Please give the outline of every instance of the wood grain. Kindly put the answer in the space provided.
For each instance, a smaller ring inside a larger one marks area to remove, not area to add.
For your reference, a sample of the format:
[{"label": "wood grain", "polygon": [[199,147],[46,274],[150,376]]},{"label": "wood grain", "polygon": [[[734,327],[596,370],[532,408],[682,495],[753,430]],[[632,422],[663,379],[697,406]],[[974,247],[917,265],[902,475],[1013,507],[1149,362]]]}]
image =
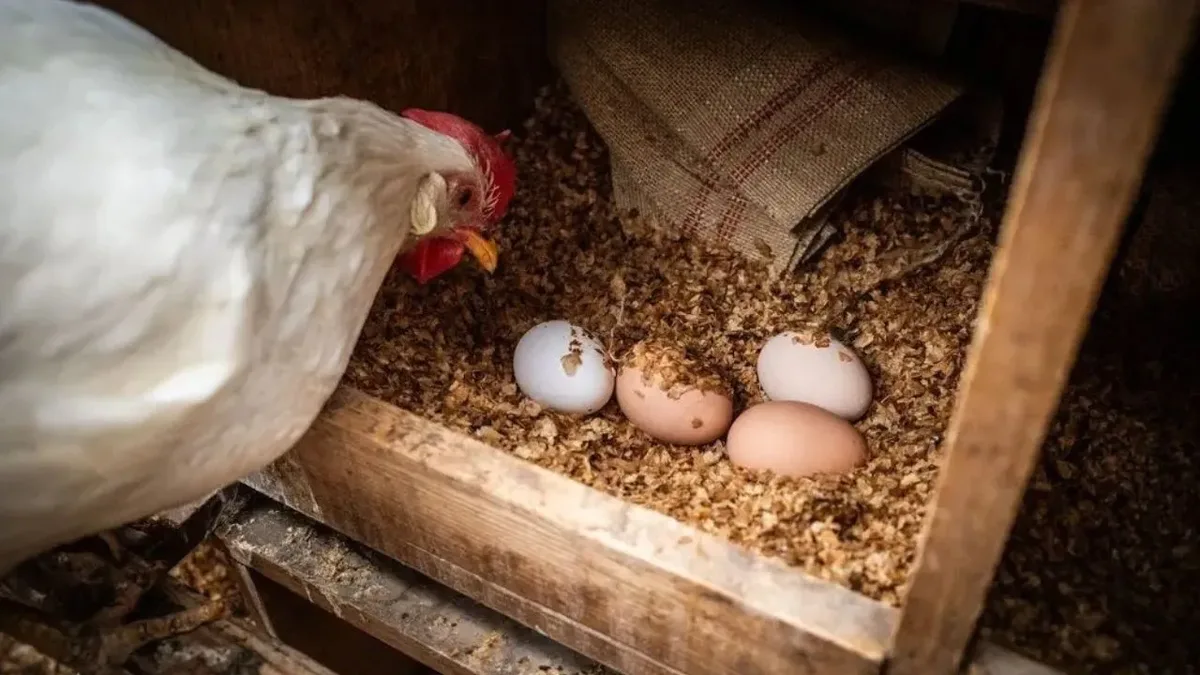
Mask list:
[{"label": "wood grain", "polygon": [[845,588],[816,580],[773,560],[764,559],[655,512],[633,506],[347,388],[339,389],[306,437],[277,464],[245,481],[251,486],[501,612],[534,627],[594,659],[624,672],[748,675],[772,673],[872,673],[878,668],[891,627],[891,610]]},{"label": "wood grain", "polygon": [[368,100],[394,111],[411,106],[450,110],[492,131],[519,124],[530,111],[537,88],[548,82],[551,74],[545,51],[545,0],[518,0],[514,2],[480,2],[476,0],[359,0],[353,3],[313,2],[306,0],[174,0],[168,6],[159,0],[94,0],[135,21],[202,64],[249,87],[261,88],[276,95],[307,98],[340,94]]},{"label": "wood grain", "polygon": [[[880,647],[897,622],[897,612],[849,590],[812,579],[798,571],[755,556],[666,517],[627,504],[345,387],[338,391],[305,439],[275,465],[245,481],[257,490],[488,607],[588,657],[628,675],[705,675],[709,673],[875,673],[880,665]],[[294,590],[303,591],[309,561],[335,546],[333,538],[319,538],[296,521],[289,521],[293,539],[284,552],[253,554],[226,534],[227,547],[243,562]],[[978,661],[979,675],[1048,675],[1054,672],[1008,651],[984,644]],[[387,610],[360,599],[344,604],[342,615],[381,639],[399,629]],[[405,577],[406,572],[370,555],[351,566],[372,575]],[[325,583],[312,599],[327,608],[346,588]],[[273,514],[276,524],[296,515]]]},{"label": "wood grain", "polygon": [[1124,220],[1133,201],[1196,16],[1194,0],[1073,0],[1063,3],[1047,58],[958,398],[946,440],[946,458],[891,653],[888,675],[944,675],[954,672],[971,637],[996,566],[1104,278]]},{"label": "wood grain", "polygon": [[519,675],[523,673],[551,672],[566,675],[604,675],[603,667],[474,602],[279,505],[265,503],[247,511],[221,536],[234,559],[373,637],[445,675]]}]

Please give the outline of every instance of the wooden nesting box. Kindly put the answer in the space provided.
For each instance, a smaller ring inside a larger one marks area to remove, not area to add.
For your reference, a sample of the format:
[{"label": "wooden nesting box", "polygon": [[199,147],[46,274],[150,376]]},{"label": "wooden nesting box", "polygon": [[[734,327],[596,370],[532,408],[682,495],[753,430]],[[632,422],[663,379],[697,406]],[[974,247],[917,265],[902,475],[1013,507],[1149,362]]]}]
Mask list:
[{"label": "wooden nesting box", "polygon": [[[746,675],[783,673],[937,675],[955,672],[966,660],[993,674],[1051,672],[1010,653],[971,641],[986,592],[1136,191],[1192,27],[1197,4],[1187,0],[1067,0],[1059,10],[943,453],[945,457],[909,586],[900,611],[757,554],[660,514],[619,500],[345,386],[336,393],[306,437],[281,461],[244,481],[256,490],[611,668],[633,675]],[[390,107],[413,104],[454,109],[492,126],[513,123],[514,102],[527,103],[540,76],[517,64],[537,62],[528,27],[540,15],[535,3],[396,2],[321,6],[256,0],[242,4],[185,2],[167,16],[135,0],[108,2],[209,64],[244,81],[298,96],[336,90],[377,100]],[[393,47],[375,45],[369,64],[350,48],[317,50],[313,46],[341,34],[341,45],[354,44],[356,28],[386,20],[407,26]],[[262,53],[225,53],[217,46],[227,41],[261,44]],[[396,88],[397,72],[413,75]],[[278,76],[262,69],[273,64],[283,69]]]}]

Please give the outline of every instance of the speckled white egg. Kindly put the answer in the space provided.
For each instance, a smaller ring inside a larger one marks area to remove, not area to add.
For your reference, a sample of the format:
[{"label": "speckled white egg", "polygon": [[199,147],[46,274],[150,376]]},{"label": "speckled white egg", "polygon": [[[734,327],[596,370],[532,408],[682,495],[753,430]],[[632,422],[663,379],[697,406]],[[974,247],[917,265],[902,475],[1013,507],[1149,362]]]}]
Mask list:
[{"label": "speckled white egg", "polygon": [[769,399],[777,401],[793,401],[815,405],[849,421],[855,421],[863,416],[871,403],[873,392],[870,376],[860,357],[848,347],[831,337],[813,339],[795,332],[785,332],[773,337],[766,342],[760,351],[757,363],[757,374],[763,391]]},{"label": "speckled white egg", "polygon": [[517,386],[527,396],[546,408],[566,413],[589,414],[600,410],[611,399],[614,389],[615,373],[608,361],[603,346],[585,330],[566,321],[554,320],[535,325],[523,335],[515,348],[513,366]]}]

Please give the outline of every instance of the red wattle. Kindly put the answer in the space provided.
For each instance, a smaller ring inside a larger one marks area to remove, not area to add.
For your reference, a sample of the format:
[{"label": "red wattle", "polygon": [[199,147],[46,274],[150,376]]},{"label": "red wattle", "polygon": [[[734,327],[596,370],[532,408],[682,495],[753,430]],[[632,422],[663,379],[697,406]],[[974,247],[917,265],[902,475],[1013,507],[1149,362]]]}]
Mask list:
[{"label": "red wattle", "polygon": [[422,285],[456,266],[461,261],[466,247],[460,242],[451,239],[437,238],[422,241],[413,249],[400,258],[399,263],[401,268],[415,278],[418,283]]}]

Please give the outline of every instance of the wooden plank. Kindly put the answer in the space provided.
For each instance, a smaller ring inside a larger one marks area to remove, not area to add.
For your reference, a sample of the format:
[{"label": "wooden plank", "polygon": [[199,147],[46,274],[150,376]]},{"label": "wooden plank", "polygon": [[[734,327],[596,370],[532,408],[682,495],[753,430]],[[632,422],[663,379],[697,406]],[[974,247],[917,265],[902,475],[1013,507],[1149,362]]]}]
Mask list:
[{"label": "wooden plank", "polygon": [[565,675],[604,674],[604,668],[503,616],[479,606],[468,599],[285,508],[265,501],[244,513],[222,536],[234,559],[393,648],[446,675],[513,675],[548,672]]},{"label": "wooden plank", "polygon": [[[517,675],[551,673],[562,675],[605,675],[608,670],[544,636],[441,585],[271,500],[260,501],[247,510],[221,535],[232,560],[317,605],[394,648],[447,675]],[[994,645],[982,643],[972,663],[971,675],[1061,675],[1057,671]]]},{"label": "wooden plank", "polygon": [[303,440],[272,467],[247,479],[247,484],[356,539],[602,663],[624,672],[701,675],[754,675],[758,673],[870,673],[877,672],[892,625],[890,609],[845,588],[817,580],[774,560],[766,559],[662,515],[618,500],[350,389],[341,388]]},{"label": "wooden plank", "polygon": [[[251,621],[262,632],[274,640],[281,640],[275,627],[270,614],[267,610],[266,605],[252,576],[251,569],[244,564],[233,562],[236,584],[246,612]],[[225,548],[225,552],[228,560],[235,560],[233,554]]]},{"label": "wooden plank", "polygon": [[513,0],[497,3],[468,0],[366,0],[351,4],[285,0],[173,0],[167,12],[161,0],[94,0],[98,4],[121,13],[204,65],[247,86],[284,96],[304,98],[341,95],[370,100],[391,111],[414,107],[453,111],[491,131],[520,124],[532,109],[532,103],[539,89],[553,80],[545,47],[545,0]]},{"label": "wooden plank", "polygon": [[1195,0],[1073,0],[1063,4],[1039,88],[967,364],[946,441],[946,458],[896,635],[888,670],[891,675],[941,675],[954,672],[971,636],[1006,539],[1106,273],[1123,222],[1133,201],[1197,13]]},{"label": "wooden plank", "polygon": [[334,671],[346,675],[438,675],[434,670],[340,618],[327,610],[257,572],[246,568],[279,634],[278,640],[293,647]]}]

